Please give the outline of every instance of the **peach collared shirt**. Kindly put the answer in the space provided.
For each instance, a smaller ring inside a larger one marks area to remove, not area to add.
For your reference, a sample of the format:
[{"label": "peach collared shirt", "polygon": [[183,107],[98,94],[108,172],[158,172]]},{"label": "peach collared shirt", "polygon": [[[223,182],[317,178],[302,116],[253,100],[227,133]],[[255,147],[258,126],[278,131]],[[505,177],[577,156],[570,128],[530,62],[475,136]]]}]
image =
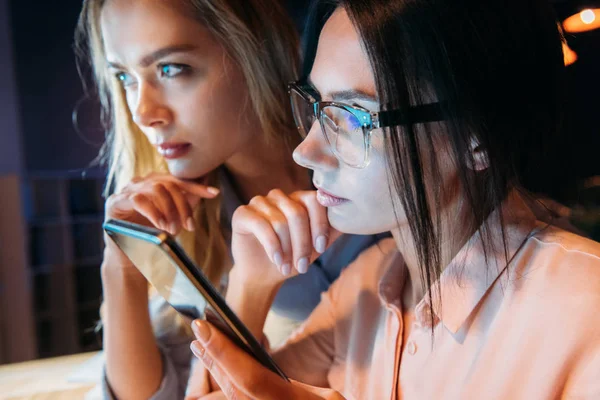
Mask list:
[{"label": "peach collared shirt", "polygon": [[[387,238],[364,252],[323,295],[321,303],[299,330],[272,356],[288,375],[325,399],[385,400],[390,399],[512,399],[600,399],[600,244],[537,221],[518,196],[512,196],[503,208],[508,240],[506,251],[500,242],[495,252],[488,255],[487,269],[479,234],[475,234],[447,267],[431,290],[434,299],[441,298],[441,306],[435,301],[431,307],[426,296],[415,308],[407,341],[403,340],[404,327],[400,297],[407,271],[393,240]],[[499,212],[490,216],[491,233],[497,240]]]}]

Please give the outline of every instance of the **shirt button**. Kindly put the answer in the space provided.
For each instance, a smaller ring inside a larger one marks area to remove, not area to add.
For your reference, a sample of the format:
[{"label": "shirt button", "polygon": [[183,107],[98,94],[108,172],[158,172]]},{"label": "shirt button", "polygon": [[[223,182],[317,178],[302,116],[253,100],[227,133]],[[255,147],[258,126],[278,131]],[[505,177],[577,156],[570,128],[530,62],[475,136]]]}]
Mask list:
[{"label": "shirt button", "polygon": [[407,350],[410,355],[414,355],[417,351],[417,346],[415,342],[414,341],[410,341],[407,346]]}]

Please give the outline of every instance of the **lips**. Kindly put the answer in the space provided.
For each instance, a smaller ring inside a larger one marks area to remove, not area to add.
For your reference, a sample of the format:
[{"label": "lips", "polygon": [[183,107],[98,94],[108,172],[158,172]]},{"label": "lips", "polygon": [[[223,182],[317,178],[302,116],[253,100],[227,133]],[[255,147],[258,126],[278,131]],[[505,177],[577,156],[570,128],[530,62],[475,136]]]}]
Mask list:
[{"label": "lips", "polygon": [[338,197],[318,187],[317,194],[317,201],[325,207],[333,207],[338,206],[350,201],[344,198]]},{"label": "lips", "polygon": [[156,146],[158,151],[164,158],[169,159],[177,159],[182,157],[186,155],[191,149],[191,143],[163,143]]}]

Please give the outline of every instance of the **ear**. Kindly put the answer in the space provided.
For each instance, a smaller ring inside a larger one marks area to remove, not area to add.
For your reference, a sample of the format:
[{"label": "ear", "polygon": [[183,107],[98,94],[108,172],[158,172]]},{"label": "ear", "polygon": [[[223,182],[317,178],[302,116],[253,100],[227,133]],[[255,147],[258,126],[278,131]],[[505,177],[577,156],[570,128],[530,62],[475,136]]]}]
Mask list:
[{"label": "ear", "polygon": [[469,154],[465,156],[467,157],[467,164],[473,171],[480,172],[486,170],[489,166],[489,160],[487,152],[480,143],[478,139],[472,136],[470,140],[469,147]]}]

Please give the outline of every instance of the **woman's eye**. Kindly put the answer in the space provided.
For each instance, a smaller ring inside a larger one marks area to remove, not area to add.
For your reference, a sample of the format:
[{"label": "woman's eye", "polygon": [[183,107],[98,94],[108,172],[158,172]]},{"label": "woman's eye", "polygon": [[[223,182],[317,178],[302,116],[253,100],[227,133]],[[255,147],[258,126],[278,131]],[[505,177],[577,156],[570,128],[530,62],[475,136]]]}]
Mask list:
[{"label": "woman's eye", "polygon": [[134,81],[132,77],[128,74],[124,72],[119,72],[114,75],[124,88],[125,87],[130,86]]},{"label": "woman's eye", "polygon": [[180,74],[185,71],[185,66],[176,64],[165,64],[159,66],[160,76],[169,78],[174,77]]}]

